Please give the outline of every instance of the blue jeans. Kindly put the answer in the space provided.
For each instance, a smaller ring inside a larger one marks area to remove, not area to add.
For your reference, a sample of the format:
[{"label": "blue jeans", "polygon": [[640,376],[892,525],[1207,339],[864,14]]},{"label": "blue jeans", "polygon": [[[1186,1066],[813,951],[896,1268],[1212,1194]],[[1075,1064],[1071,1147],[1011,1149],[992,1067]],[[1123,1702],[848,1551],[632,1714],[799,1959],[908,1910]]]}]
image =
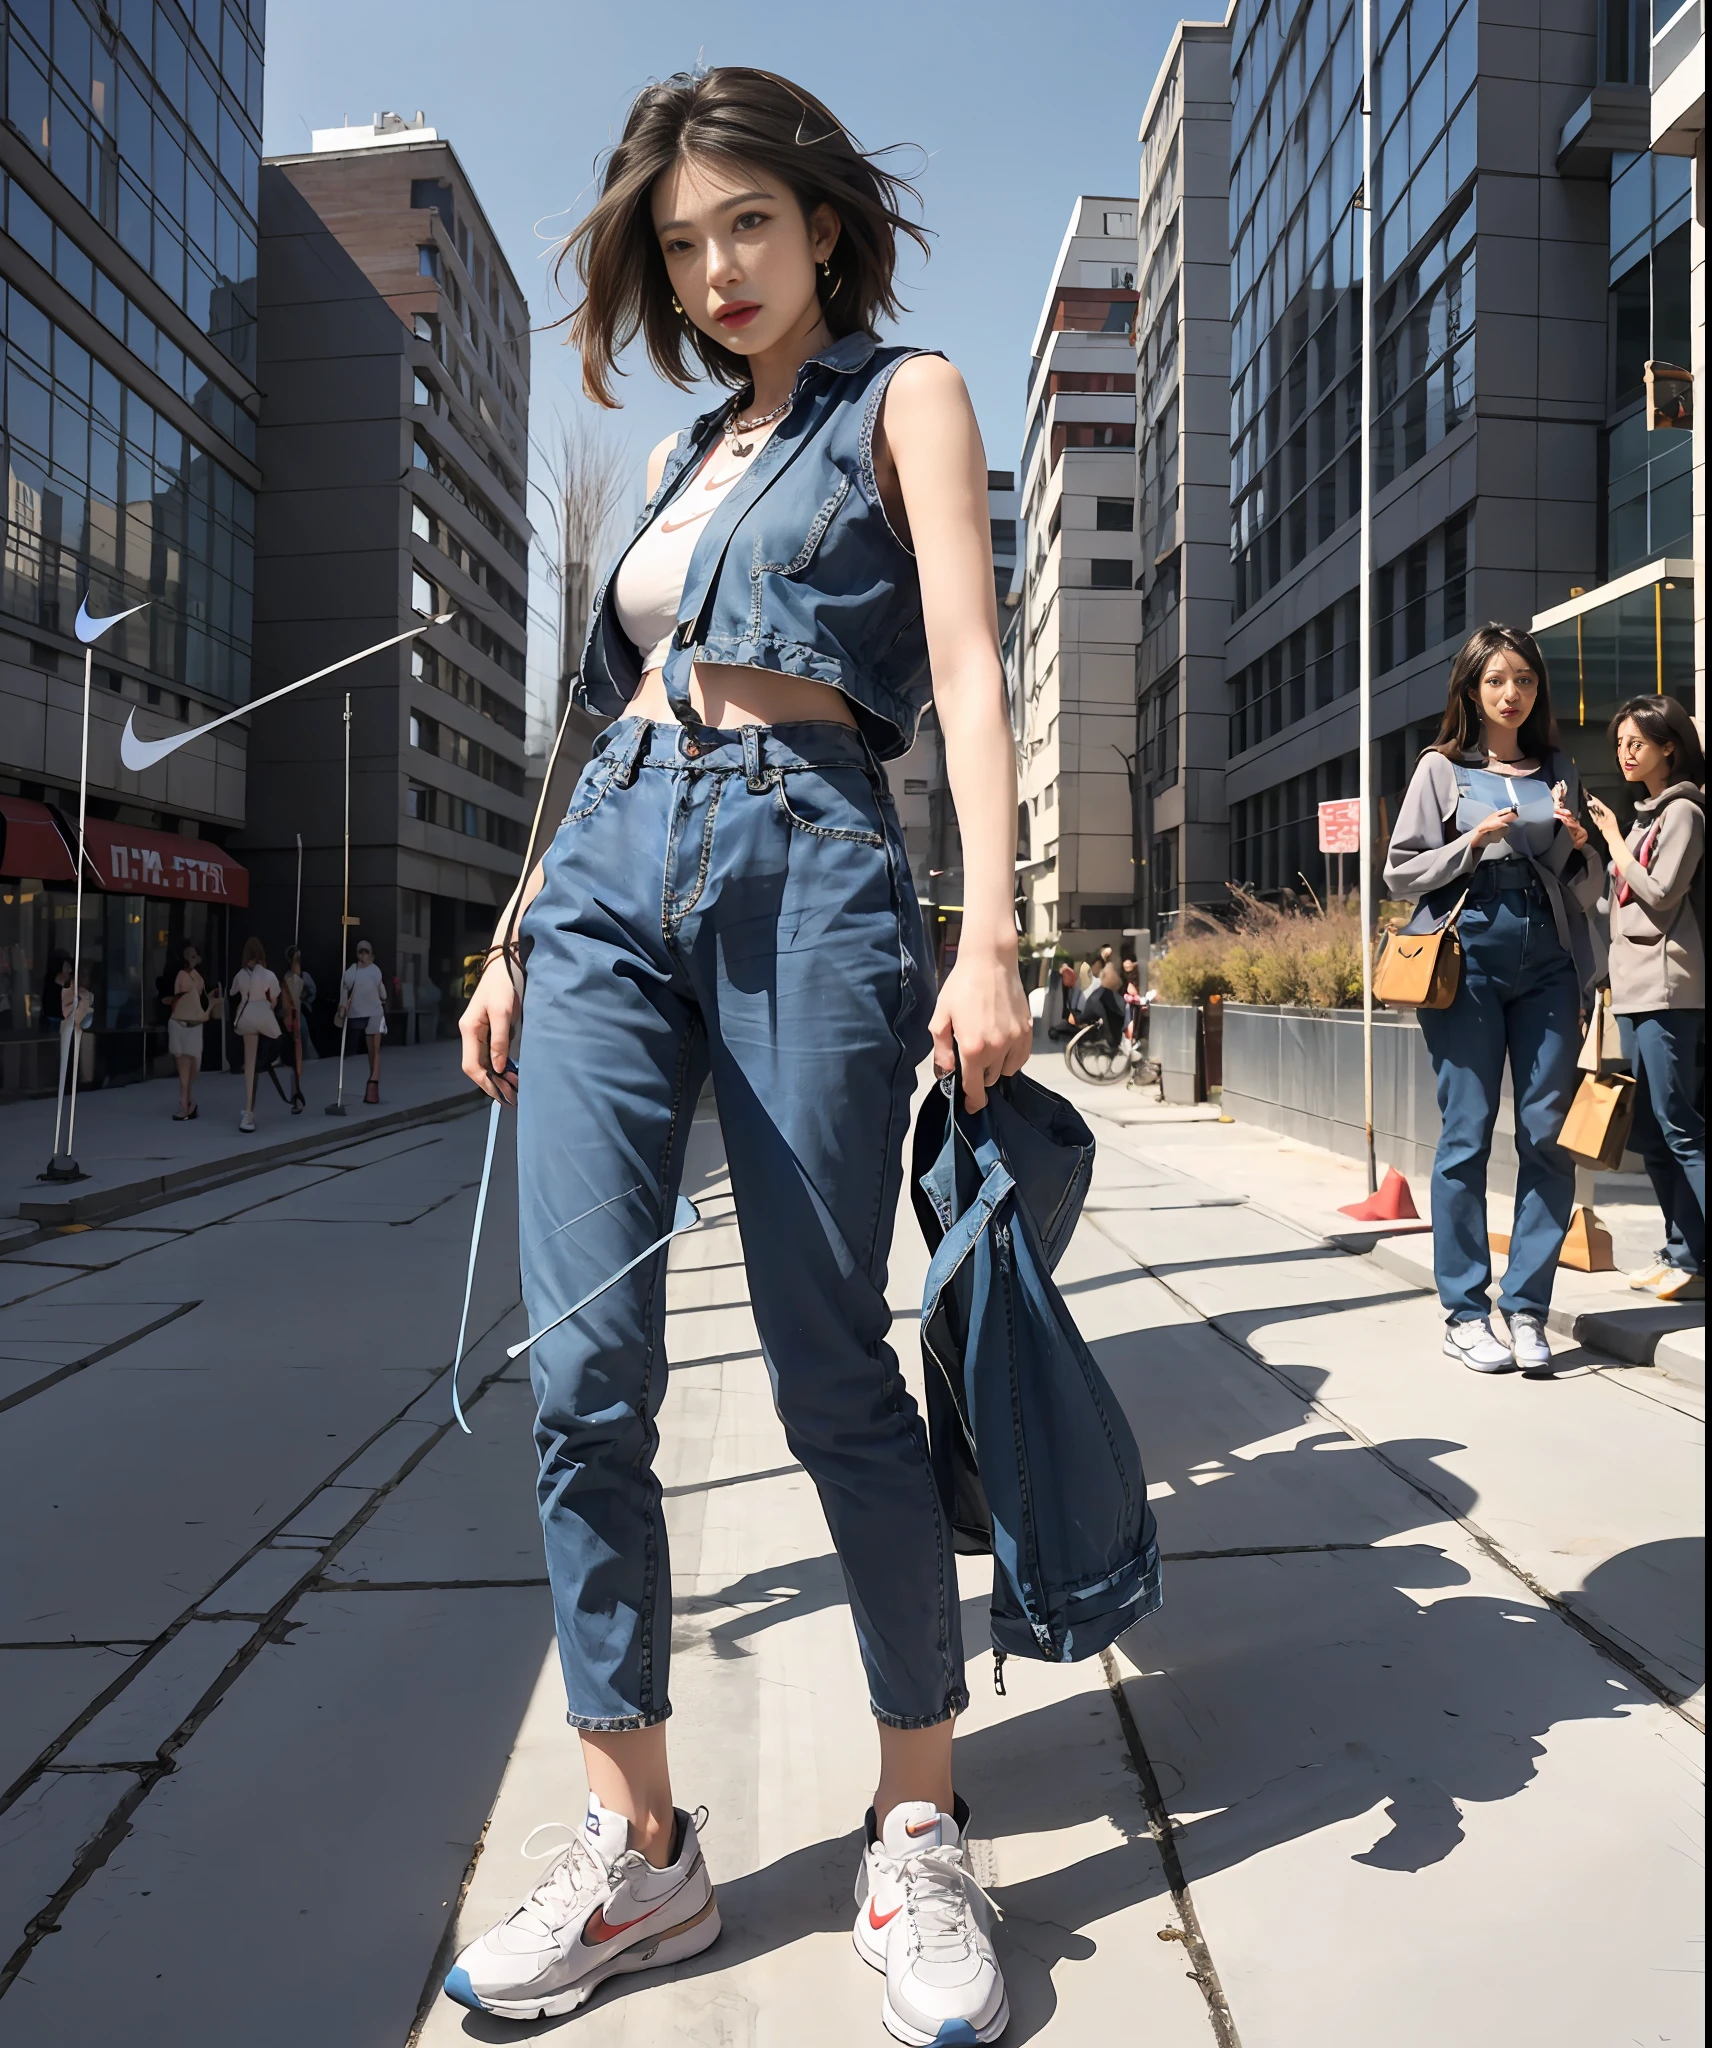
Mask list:
[{"label": "blue jeans", "polygon": [[1700,1273],[1705,1264],[1705,1125],[1701,1104],[1703,1011],[1698,1009],[1624,1014],[1617,1018],[1624,1058],[1638,1083],[1631,1146],[1642,1156],[1664,1217],[1668,1237],[1660,1255],[1669,1263]]},{"label": "blue jeans", "polygon": [[[522,1270],[530,1330],[539,1330],[670,1228],[691,1114],[711,1068],[757,1326],[788,1444],[816,1484],[848,1590],[876,1717],[899,1727],[932,1725],[966,1705],[955,1573],[921,1419],[889,1346],[886,1271],[914,1073],[928,1046],[924,940],[900,830],[883,777],[856,731],[830,722],[694,734],[624,719],[603,734],[544,862],[544,883],[523,924],[530,951],[518,1105]],[[571,1722],[582,1729],[630,1729],[666,1718],[672,1601],[660,1488],[651,1468],[666,1381],[664,1249],[532,1348],[540,1508]]]},{"label": "blue jeans", "polygon": [[1573,1204],[1574,1163],[1555,1143],[1575,1091],[1579,994],[1574,963],[1558,939],[1550,908],[1538,887],[1472,891],[1459,925],[1465,960],[1459,994],[1446,1010],[1417,1012],[1435,1072],[1442,1127],[1434,1163],[1431,1192],[1435,1277],[1442,1305],[1452,1321],[1484,1316],[1490,1307],[1491,1262],[1486,1209],[1487,1171],[1506,1058],[1511,1068],[1518,1168],[1509,1255],[1499,1304],[1507,1317],[1518,1310],[1545,1316]]}]

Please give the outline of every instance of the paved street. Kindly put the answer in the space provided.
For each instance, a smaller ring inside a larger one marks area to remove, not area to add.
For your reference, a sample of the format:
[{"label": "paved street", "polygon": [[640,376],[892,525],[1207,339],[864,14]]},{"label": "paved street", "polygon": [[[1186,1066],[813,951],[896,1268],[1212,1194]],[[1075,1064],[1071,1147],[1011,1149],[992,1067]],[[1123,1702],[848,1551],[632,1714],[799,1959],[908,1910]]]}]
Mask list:
[{"label": "paved street", "polygon": [[[687,1184],[708,1220],[675,1248],[662,1454],[676,1606],[673,1733],[681,1798],[704,1804],[726,1935],[678,1977],[623,1980],[578,2017],[523,2029],[475,2018],[433,1995],[447,1953],[531,1881],[518,1845],[538,1821],[579,1817],[585,1793],[563,1706],[534,1514],[527,1377],[502,1351],[520,1333],[508,1160],[500,1167],[464,1380],[473,1436],[451,1429],[446,1380],[485,1118],[461,1113],[373,1136],[329,1125],[327,1149],[0,1258],[0,1541],[0,1785],[0,2048],[392,2048],[564,2037],[599,2048],[881,2042],[877,1984],[848,1948],[849,1896],[873,1745],[842,1587],[811,1486],[783,1445],[757,1344],[711,1102],[693,1131]],[[1325,1242],[1342,1165],[1271,1136],[1085,1091],[1102,1147],[1093,1192],[1059,1280],[1141,1438],[1168,1558],[1165,1607],[1102,1662],[1053,1670],[1010,1662],[999,1700],[985,1651],[985,1561],[962,1561],[973,1705],[959,1732],[959,1784],[975,1809],[976,1868],[999,1902],[1014,2018],[1006,2040],[1337,2048],[1688,2043],[1701,2038],[1701,1392],[1677,1377],[1564,1348],[1554,1380],[1478,1379],[1440,1356],[1437,1308],[1408,1278]],[[906,1204],[892,1270],[897,1342],[912,1375],[924,1253]]]}]

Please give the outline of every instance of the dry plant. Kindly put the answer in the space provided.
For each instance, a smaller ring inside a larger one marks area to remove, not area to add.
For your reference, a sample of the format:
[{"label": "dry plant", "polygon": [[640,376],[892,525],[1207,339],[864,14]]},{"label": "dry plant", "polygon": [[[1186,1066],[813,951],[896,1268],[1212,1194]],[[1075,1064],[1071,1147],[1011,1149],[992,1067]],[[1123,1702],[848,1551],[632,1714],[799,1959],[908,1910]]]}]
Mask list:
[{"label": "dry plant", "polygon": [[547,516],[535,539],[543,574],[554,598],[556,699],[552,707],[540,706],[539,721],[547,730],[538,747],[532,732],[531,751],[546,752],[551,746],[576,669],[593,594],[593,581],[609,550],[631,471],[629,445],[614,436],[603,420],[584,410],[569,417],[556,413],[547,434],[530,436],[532,448],[545,481],[533,485],[547,507]]},{"label": "dry plant", "polygon": [[1165,1002],[1199,1004],[1215,993],[1242,1002],[1336,1008],[1360,1004],[1362,986],[1359,906],[1351,899],[1306,911],[1283,909],[1267,904],[1236,883],[1228,885],[1236,913],[1224,922],[1196,909],[1186,912],[1178,933],[1154,967],[1153,978]]}]

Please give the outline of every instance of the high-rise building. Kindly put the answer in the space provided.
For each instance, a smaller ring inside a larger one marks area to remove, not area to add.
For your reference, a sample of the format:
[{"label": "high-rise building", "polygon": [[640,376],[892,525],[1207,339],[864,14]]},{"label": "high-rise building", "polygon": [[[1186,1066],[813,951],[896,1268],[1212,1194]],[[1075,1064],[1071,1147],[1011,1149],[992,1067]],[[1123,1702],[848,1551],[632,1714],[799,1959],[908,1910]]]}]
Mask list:
[{"label": "high-rise building", "polygon": [[1224,24],[1182,22],[1172,37],[1142,119],[1136,377],[1141,636],[1137,657],[1134,775],[1137,924],[1161,935],[1188,903],[1225,903],[1229,856],[1223,781],[1229,730],[1223,648],[1230,617],[1229,293],[1228,214],[1230,105],[1229,30]]},{"label": "high-rise building", "polygon": [[528,330],[525,299],[452,146],[423,123],[386,113],[367,126],[315,131],[309,154],[268,159],[261,172],[262,495],[257,550],[257,687],[277,686],[439,613],[452,621],[257,714],[251,747],[248,849],[260,917],[283,938],[294,922],[298,833],[303,837],[302,934],[307,961],[324,991],[334,986],[341,947],[343,695],[351,690],[351,913],[374,944],[407,1029],[424,1030],[459,1008],[464,957],[483,948],[518,872],[530,815],[525,791]]},{"label": "high-rise building", "polygon": [[[1704,584],[1694,565],[1705,561],[1704,31],[1701,9],[1691,4],[1649,9],[1606,4],[1600,8],[1594,87],[1564,125],[1556,149],[1564,174],[1610,184],[1606,408],[1598,457],[1604,492],[1599,579],[1546,606],[1533,621],[1562,700],[1574,702],[1576,725],[1599,727],[1625,697],[1673,689],[1705,715]],[[1596,750],[1597,764],[1614,784],[1608,759]]]},{"label": "high-rise building", "polygon": [[[1689,348],[1687,309],[1686,166],[1649,153],[1646,102],[1646,10],[1575,0],[1531,19],[1488,20],[1480,0],[1374,0],[1373,218],[1376,415],[1372,438],[1376,841],[1382,847],[1417,752],[1438,727],[1450,654],[1476,622],[1555,625],[1624,561],[1634,563],[1591,609],[1635,639],[1622,671],[1688,694],[1691,592],[1664,527],[1687,526],[1680,439],[1640,421],[1642,366],[1652,350]],[[1358,525],[1360,503],[1361,11],[1338,0],[1238,0],[1232,19],[1231,213],[1233,621],[1226,649],[1232,720],[1228,781],[1234,878],[1270,893],[1322,886],[1315,806],[1357,789]],[[1561,634],[1552,653],[1555,701],[1566,744],[1594,780],[1610,775],[1604,728],[1618,683],[1565,664]]]},{"label": "high-rise building", "polygon": [[245,731],[235,723],[138,776],[119,764],[118,735],[132,711],[151,738],[228,713],[250,695],[258,398],[254,291],[263,50],[261,0],[128,0],[121,13],[90,0],[38,0],[0,10],[7,118],[0,130],[0,326],[5,362],[6,523],[0,601],[0,1093],[54,1084],[37,1017],[48,956],[72,948],[73,874],[83,657],[72,627],[83,599],[98,617],[146,604],[98,642],[89,741],[89,855],[82,950],[94,994],[98,1079],[141,1077],[164,1051],[166,1013],[155,984],[187,936],[221,969],[229,911],[244,904],[245,875],[221,845],[245,817]]},{"label": "high-rise building", "polygon": [[1142,601],[1136,587],[1135,420],[1136,201],[1132,198],[1082,196],[1074,204],[1032,343],[1019,480],[1028,553],[1011,679],[1026,853],[1020,871],[1024,941],[1035,950],[1114,943],[1133,921],[1135,890],[1129,763],[1135,736],[1135,669]]}]

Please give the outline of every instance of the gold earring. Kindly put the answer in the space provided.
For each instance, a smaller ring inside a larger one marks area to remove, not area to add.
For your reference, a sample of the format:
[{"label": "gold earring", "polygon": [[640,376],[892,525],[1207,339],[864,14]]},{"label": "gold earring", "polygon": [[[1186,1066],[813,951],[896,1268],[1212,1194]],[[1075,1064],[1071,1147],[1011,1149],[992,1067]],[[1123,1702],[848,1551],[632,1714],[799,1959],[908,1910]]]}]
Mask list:
[{"label": "gold earring", "polygon": [[684,309],[674,292],[671,298],[672,307],[675,313],[681,317],[684,317]]},{"label": "gold earring", "polygon": [[[830,258],[821,263],[820,268],[823,281],[830,279],[831,273]],[[835,299],[842,285],[842,278],[840,278],[827,295],[827,304]]]}]

